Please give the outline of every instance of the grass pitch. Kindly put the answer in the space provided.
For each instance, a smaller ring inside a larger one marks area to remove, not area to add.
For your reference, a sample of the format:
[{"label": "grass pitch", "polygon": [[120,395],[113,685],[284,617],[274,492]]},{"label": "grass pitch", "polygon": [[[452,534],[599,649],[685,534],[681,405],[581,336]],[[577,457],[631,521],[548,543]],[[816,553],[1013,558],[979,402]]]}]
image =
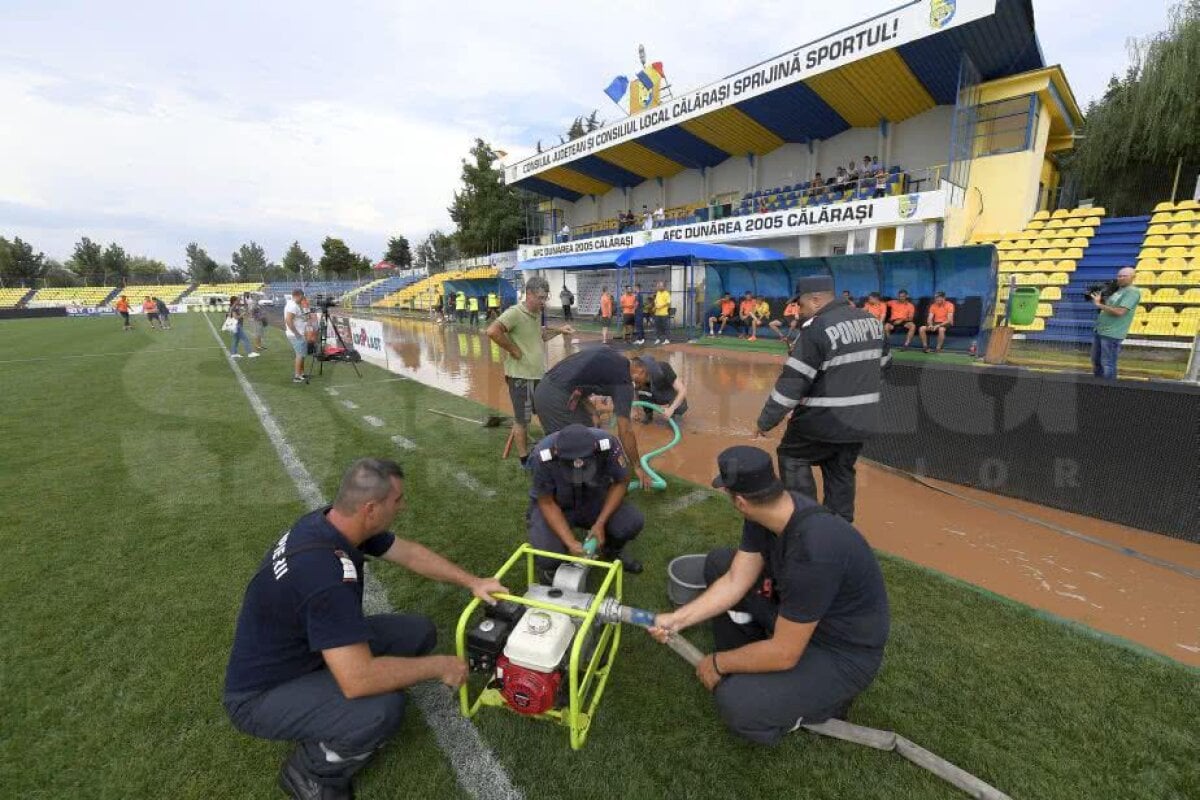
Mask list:
[{"label": "grass pitch", "polygon": [[[273,779],[285,745],[250,739],[232,730],[219,704],[224,666],[244,585],[268,546],[304,509],[201,315],[177,315],[173,332],[122,331],[114,318],[0,321],[6,359],[0,366],[5,401],[0,449],[0,535],[9,559],[0,579],[0,795],[17,798],[151,798],[278,797]],[[897,559],[882,557],[893,610],[893,632],[883,672],[851,713],[860,724],[894,729],[1018,798],[1180,798],[1200,796],[1194,744],[1200,737],[1200,686],[1197,671],[1107,641]],[[683,662],[636,630],[628,630],[586,749],[570,752],[565,729],[493,710],[476,718],[483,736],[527,798],[961,797],[900,757],[799,733],[772,750],[739,743],[722,730],[706,693]],[[397,529],[480,573],[493,571],[522,539],[528,480],[514,462],[497,459],[506,434],[427,414],[430,407],[477,418],[483,410],[468,401],[365,367],[361,383],[345,367],[309,386],[293,386],[283,335],[273,330],[267,355],[240,365],[328,497],[346,463],[360,455],[392,455],[406,465],[409,506]],[[672,556],[737,541],[738,515],[717,495],[675,513],[668,506],[697,487],[674,480],[664,493],[637,495],[649,525],[634,547],[648,570],[626,581],[628,603],[665,606],[665,565]],[[415,706],[402,732],[361,776],[360,797],[462,797],[454,772]],[[445,653],[467,594],[382,565],[376,568],[394,606],[434,617]],[[419,447],[401,451],[390,439],[399,433]],[[710,643],[699,628],[687,634],[701,647]],[[455,474],[471,475],[477,488],[465,489]]]}]

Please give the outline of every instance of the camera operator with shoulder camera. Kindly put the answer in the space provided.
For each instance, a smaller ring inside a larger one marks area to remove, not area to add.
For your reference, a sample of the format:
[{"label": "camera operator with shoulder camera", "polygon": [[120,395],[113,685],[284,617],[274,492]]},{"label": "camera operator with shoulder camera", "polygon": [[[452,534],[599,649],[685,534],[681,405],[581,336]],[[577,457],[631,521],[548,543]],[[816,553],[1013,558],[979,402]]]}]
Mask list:
[{"label": "camera operator with shoulder camera", "polygon": [[1129,266],[1120,270],[1115,281],[1107,286],[1091,286],[1086,296],[1100,311],[1095,323],[1091,354],[1094,376],[1112,380],[1117,379],[1117,363],[1121,346],[1128,333],[1141,297],[1141,291],[1132,285],[1136,271]]}]

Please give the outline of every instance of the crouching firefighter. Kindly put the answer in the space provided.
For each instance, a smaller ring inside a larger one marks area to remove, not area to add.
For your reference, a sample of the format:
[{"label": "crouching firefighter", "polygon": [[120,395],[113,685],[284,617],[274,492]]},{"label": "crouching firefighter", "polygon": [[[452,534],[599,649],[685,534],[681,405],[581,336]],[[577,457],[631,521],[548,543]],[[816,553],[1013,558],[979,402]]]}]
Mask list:
[{"label": "crouching firefighter", "polygon": [[788,492],[777,478],[768,452],[740,445],[721,452],[713,486],[724,490],[744,519],[739,548],[714,550],[707,555],[705,567],[706,592],[674,612],[658,615],[650,633],[663,642],[672,633],[711,619],[715,651],[699,660],[697,676],[714,695],[719,715],[732,732],[755,743],[774,744],[801,725],[845,717],[854,698],[869,686],[880,668],[890,623],[888,600],[881,571],[871,548],[852,524],[798,492]]},{"label": "crouching firefighter", "polygon": [[[620,560],[626,572],[640,573],[643,565],[623,552],[624,547],[640,533],[644,526],[644,515],[626,500],[629,466],[619,440],[603,430],[573,423],[546,437],[535,446],[530,458],[532,473],[531,501],[527,513],[529,543],[538,549],[581,556],[586,552],[574,528],[588,530],[585,539],[594,538],[598,546],[598,556],[605,560]],[[535,564],[544,583],[552,583],[553,570],[559,564],[551,559],[539,558]]]},{"label": "crouching firefighter", "polygon": [[279,786],[292,797],[307,800],[352,798],[351,776],[399,729],[407,703],[402,689],[430,679],[456,688],[467,678],[467,664],[452,655],[433,655],[437,633],[431,620],[420,615],[394,613],[363,615],[364,554],[395,563],[425,577],[462,586],[490,604],[492,593],[508,591],[493,578],[477,578],[421,545],[395,537],[388,529],[404,506],[403,472],[396,462],[366,458],[353,463],[343,477],[334,504],[302,516],[268,552],[247,586],[227,668],[223,703],[235,727],[250,736],[296,743],[280,770]]}]

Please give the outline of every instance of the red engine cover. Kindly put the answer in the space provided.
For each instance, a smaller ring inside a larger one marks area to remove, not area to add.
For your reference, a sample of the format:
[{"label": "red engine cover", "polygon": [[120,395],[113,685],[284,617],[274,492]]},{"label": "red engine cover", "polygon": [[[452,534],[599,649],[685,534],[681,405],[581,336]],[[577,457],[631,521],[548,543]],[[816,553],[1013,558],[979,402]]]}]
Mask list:
[{"label": "red engine cover", "polygon": [[512,664],[506,656],[501,655],[497,660],[497,674],[502,683],[501,693],[508,705],[518,713],[533,715],[540,714],[553,708],[562,677],[561,672],[545,673]]}]

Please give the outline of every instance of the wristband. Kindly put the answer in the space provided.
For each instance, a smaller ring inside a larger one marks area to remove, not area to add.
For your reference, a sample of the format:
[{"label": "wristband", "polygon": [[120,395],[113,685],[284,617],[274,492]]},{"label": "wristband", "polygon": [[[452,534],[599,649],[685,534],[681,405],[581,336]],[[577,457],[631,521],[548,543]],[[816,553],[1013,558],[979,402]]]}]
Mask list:
[{"label": "wristband", "polygon": [[719,667],[717,660],[717,654],[713,653],[711,657],[714,671],[720,678],[725,678],[725,673],[723,673]]}]

